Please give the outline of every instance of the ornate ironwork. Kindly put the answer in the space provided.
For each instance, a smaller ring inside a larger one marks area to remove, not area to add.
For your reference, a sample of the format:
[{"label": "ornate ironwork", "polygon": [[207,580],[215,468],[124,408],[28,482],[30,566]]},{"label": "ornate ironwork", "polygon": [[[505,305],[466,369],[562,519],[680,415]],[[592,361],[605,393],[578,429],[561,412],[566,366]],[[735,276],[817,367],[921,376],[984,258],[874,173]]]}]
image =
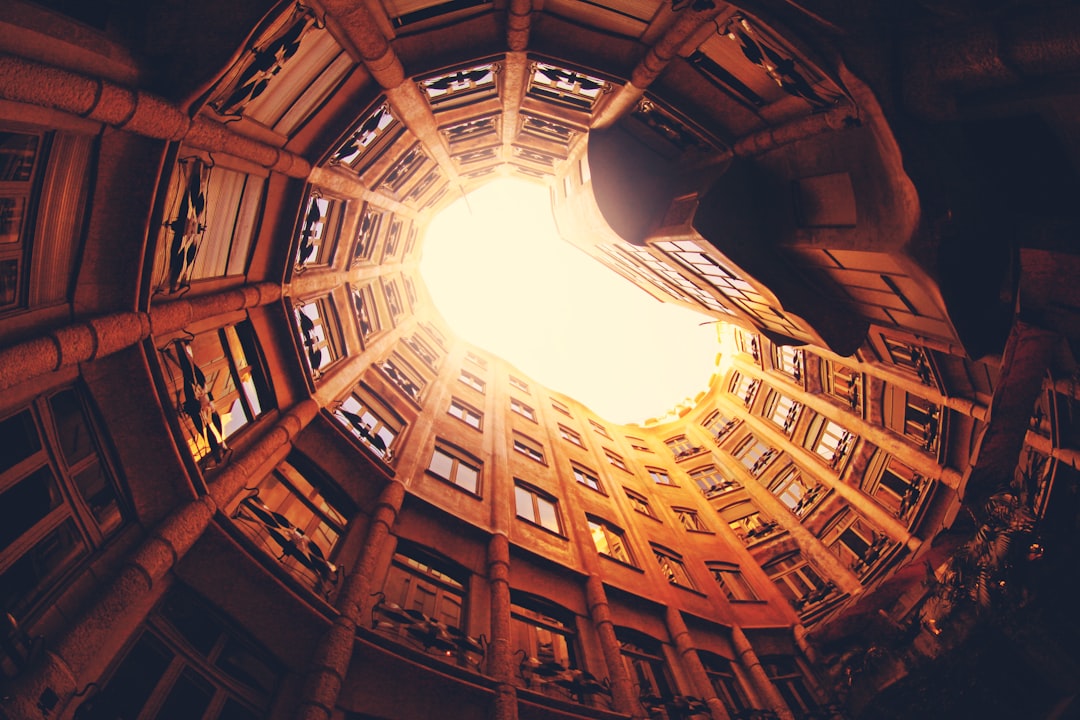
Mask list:
[{"label": "ornate ironwork", "polygon": [[819,95],[799,69],[799,62],[773,43],[764,38],[745,16],[736,13],[723,29],[721,34],[738,44],[742,53],[750,62],[759,67],[784,91],[790,95],[804,100],[816,109],[823,109],[831,106],[835,103]]},{"label": "ornate ironwork", "polygon": [[206,226],[207,189],[209,181],[210,167],[199,158],[194,157],[180,160],[178,164],[181,168],[182,186],[179,205],[175,217],[164,224],[172,234],[168,254],[168,276],[167,281],[170,293],[190,287],[191,278]]}]

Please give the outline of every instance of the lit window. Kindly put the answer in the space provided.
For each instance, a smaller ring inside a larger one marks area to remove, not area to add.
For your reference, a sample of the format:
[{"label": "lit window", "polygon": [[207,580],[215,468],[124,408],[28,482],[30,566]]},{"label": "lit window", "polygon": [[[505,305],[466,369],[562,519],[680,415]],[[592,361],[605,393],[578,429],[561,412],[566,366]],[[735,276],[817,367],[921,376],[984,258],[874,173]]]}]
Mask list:
[{"label": "lit window", "polygon": [[466,403],[456,398],[452,398],[448,411],[449,414],[461,420],[470,426],[478,430],[482,428],[482,413]]},{"label": "lit window", "polygon": [[47,397],[40,397],[26,407],[0,421],[0,569],[0,606],[21,622],[52,587],[57,586],[74,565],[113,536],[123,523],[121,496],[112,475],[104,461],[89,410],[84,405],[80,393],[66,388]]},{"label": "lit window", "polygon": [[511,398],[510,405],[512,411],[534,422],[536,421],[534,410],[530,407],[519,401],[515,398]]},{"label": "lit window", "polygon": [[457,106],[466,101],[473,102],[497,94],[496,77],[498,66],[495,62],[466,68],[421,80],[417,83],[436,112],[450,107]]},{"label": "lit window", "polygon": [[265,378],[253,360],[259,357],[254,330],[249,322],[245,322],[173,341],[161,351],[164,359],[163,367],[172,397],[179,400],[178,412],[180,423],[187,436],[187,443],[195,460],[223,462],[228,448],[226,440],[263,413],[265,400],[270,397]]},{"label": "lit window", "polygon": [[320,190],[313,189],[309,195],[300,223],[295,263],[298,268],[315,265],[329,265],[332,261],[346,205],[346,201],[324,196]]},{"label": "lit window", "polygon": [[629,470],[621,456],[609,450],[605,449],[604,452],[610,465],[624,471],[629,472]]},{"label": "lit window", "polygon": [[[398,551],[394,556],[383,587],[386,602],[395,604],[401,608],[420,612],[423,616],[437,621],[449,627],[463,629],[466,573],[447,561],[426,550],[398,541]],[[405,627],[393,626],[396,632],[405,635]]]},{"label": "lit window", "polygon": [[750,435],[735,452],[735,456],[746,469],[754,476],[759,476],[773,459],[776,454],[776,450],[754,436]]},{"label": "lit window", "polygon": [[[527,659],[535,659],[537,663],[551,667],[558,666],[565,669],[577,668],[573,613],[547,602],[522,593],[512,592],[511,617],[511,639],[515,652]],[[520,682],[528,681],[518,676]]]},{"label": "lit window", "polygon": [[594,420],[590,419],[589,422],[590,425],[595,432],[606,438],[610,439],[610,435],[605,427]]},{"label": "lit window", "polygon": [[587,521],[597,552],[604,556],[629,564],[633,564],[632,556],[626,544],[623,531],[617,527],[601,519],[591,516],[587,516]]},{"label": "lit window", "polygon": [[408,397],[415,402],[419,402],[421,394],[425,385],[425,378],[419,372],[398,353],[394,352],[390,357],[379,364],[380,370]]},{"label": "lit window", "polygon": [[714,578],[730,601],[742,602],[758,600],[758,596],[743,575],[738,565],[724,562],[707,562],[707,566]]},{"label": "lit window", "polygon": [[313,590],[325,594],[338,579],[337,568],[332,562],[337,541],[344,535],[348,521],[347,514],[340,509],[345,506],[330,495],[332,487],[303,457],[293,453],[235,505],[231,516],[237,521],[236,526],[270,555],[276,558],[288,572]]},{"label": "lit window", "polygon": [[584,447],[583,441],[580,435],[576,431],[572,430],[561,424],[558,425],[558,426],[561,437],[571,443],[580,447]]},{"label": "lit window", "polygon": [[453,450],[448,446],[437,445],[434,451],[427,470],[436,476],[461,488],[473,494],[479,494],[480,488],[480,476],[482,464],[477,460],[459,451]]},{"label": "lit window", "polygon": [[701,520],[697,511],[689,508],[681,507],[673,507],[672,510],[676,515],[681,525],[687,530],[693,532],[710,532]]},{"label": "lit window", "polygon": [[404,310],[396,281],[397,280],[384,278],[382,282],[384,296],[391,318],[392,322],[397,323],[403,314]]},{"label": "lit window", "polygon": [[675,485],[667,472],[663,470],[655,468],[645,468],[654,482],[659,485]]},{"label": "lit window", "polygon": [[378,141],[396,121],[392,114],[388,102],[382,102],[363,117],[349,136],[330,159],[330,165],[345,165],[351,168],[359,170],[362,166],[361,161],[369,151],[379,145]]},{"label": "lit window", "polygon": [[394,454],[394,442],[405,426],[404,420],[387,405],[365,387],[361,386],[342,402],[335,412],[335,416],[364,446],[378,457],[389,462]]},{"label": "lit window", "polygon": [[661,570],[671,584],[684,588],[695,589],[695,586],[686,569],[681,556],[667,549],[657,545],[653,544],[652,549],[655,557]]},{"label": "lit window", "polygon": [[481,393],[485,393],[486,382],[473,374],[463,369],[460,372],[458,381]]},{"label": "lit window", "polygon": [[760,382],[749,375],[739,373],[735,373],[729,385],[729,392],[736,397],[740,399],[745,407],[749,407],[753,404]]},{"label": "lit window", "polygon": [[556,534],[561,534],[561,527],[557,507],[557,501],[549,495],[518,480],[515,484],[515,503],[517,516],[542,527]]},{"label": "lit window", "polygon": [[[241,634],[237,624],[215,613],[186,588],[177,585],[170,591],[92,702],[92,718],[144,717],[203,718],[207,720],[249,720],[267,716],[271,700],[280,683],[282,669],[269,653]],[[80,710],[91,707],[88,702]]]},{"label": "lit window", "polygon": [[304,358],[313,377],[319,378],[325,368],[343,355],[344,343],[332,303],[323,298],[294,307],[294,314],[303,350]]},{"label": "lit window", "polygon": [[544,463],[544,455],[542,446],[532,439],[518,433],[514,433],[512,444],[514,450],[525,455],[538,462]]},{"label": "lit window", "polygon": [[510,374],[509,379],[509,384],[513,387],[525,393],[529,393],[530,392],[528,383]]},{"label": "lit window", "polygon": [[572,467],[574,476],[579,483],[587,486],[599,492],[603,493],[603,489],[595,472],[574,464]]},{"label": "lit window", "polygon": [[624,488],[625,493],[629,501],[632,508],[637,512],[652,518],[657,519],[655,514],[652,509],[647,498],[629,489]]}]

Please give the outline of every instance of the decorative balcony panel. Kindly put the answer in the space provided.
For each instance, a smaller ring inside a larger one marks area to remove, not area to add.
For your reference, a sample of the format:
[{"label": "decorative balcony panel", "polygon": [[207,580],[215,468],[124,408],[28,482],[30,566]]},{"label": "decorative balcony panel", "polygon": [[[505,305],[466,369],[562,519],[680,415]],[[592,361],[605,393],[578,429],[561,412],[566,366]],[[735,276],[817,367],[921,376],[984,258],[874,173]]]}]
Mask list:
[{"label": "decorative balcony panel", "polygon": [[500,70],[499,63],[490,62],[419,80],[416,83],[434,111],[438,112],[468,103],[473,103],[498,96],[497,76]]},{"label": "decorative balcony panel", "polygon": [[605,81],[595,77],[542,62],[534,62],[530,68],[531,73],[526,95],[554,104],[590,113],[601,95],[611,90],[611,85]]}]

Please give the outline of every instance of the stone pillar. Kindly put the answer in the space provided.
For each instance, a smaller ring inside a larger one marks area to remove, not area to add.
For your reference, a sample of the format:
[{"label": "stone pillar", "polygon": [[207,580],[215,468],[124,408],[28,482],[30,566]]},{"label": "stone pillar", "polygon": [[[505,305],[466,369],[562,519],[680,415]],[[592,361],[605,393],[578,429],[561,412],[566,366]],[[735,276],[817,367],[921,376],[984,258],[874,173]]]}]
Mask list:
[{"label": "stone pillar", "polygon": [[146,137],[175,141],[183,140],[200,149],[228,154],[293,177],[304,178],[310,171],[310,164],[304,159],[289,152],[237,134],[224,125],[205,118],[192,119],[183,111],[166,100],[137,89],[125,87],[103,79],[90,77],[23,58],[0,56],[0,98],[58,110]]},{"label": "stone pillar", "polygon": [[643,720],[647,717],[642,706],[634,692],[633,685],[622,658],[620,644],[615,634],[608,602],[601,578],[596,574],[591,574],[586,581],[586,597],[591,619],[597,632],[607,668],[615,710],[629,715],[633,718]]},{"label": "stone pillar", "polygon": [[505,534],[497,533],[492,536],[488,546],[487,570],[491,596],[491,639],[487,651],[488,672],[496,681],[494,720],[516,720],[518,716],[516,689],[512,682],[513,670],[511,643],[511,606],[509,576],[509,541]]},{"label": "stone pillar", "polygon": [[405,486],[398,480],[392,480],[382,491],[373,511],[362,551],[352,570],[347,576],[335,604],[338,612],[331,628],[322,639],[312,657],[302,700],[296,712],[297,720],[326,720],[331,717],[352,659],[356,631],[365,601],[372,592],[372,578],[380,556],[405,497]]},{"label": "stone pillar", "polygon": [[38,704],[53,706],[49,713],[59,717],[76,690],[95,679],[84,675],[90,662],[112,638],[117,628],[130,632],[143,622],[150,608],[147,600],[155,586],[179,562],[207,528],[214,514],[281,450],[290,447],[295,436],[315,415],[317,404],[307,399],[287,413],[253,445],[241,455],[236,456],[209,487],[209,494],[191,501],[166,518],[132,554],[115,579],[108,583],[100,595],[46,654],[40,664],[18,679],[10,689],[11,700],[2,709],[12,718],[41,718],[45,716]]},{"label": "stone pillar", "polygon": [[732,643],[741,664],[749,673],[761,700],[783,720],[794,720],[794,716],[765,672],[756,653],[740,627],[732,626]]},{"label": "stone pillar", "polygon": [[521,52],[527,49],[531,25],[532,0],[510,0],[507,7],[507,48],[513,52]]},{"label": "stone pillar", "polygon": [[50,331],[46,335],[0,349],[0,392],[32,378],[103,357],[127,348],[155,334],[163,334],[179,330],[189,323],[224,313],[267,304],[280,297],[280,288],[264,283],[227,291],[213,295],[179,300],[154,306],[150,314],[138,312],[116,313],[77,322],[65,327]]},{"label": "stone pillar", "polygon": [[665,614],[667,629],[677,651],[682,668],[686,671],[695,687],[695,694],[704,700],[713,720],[731,720],[726,708],[716,694],[705,670],[681,613],[676,607],[668,604]]}]

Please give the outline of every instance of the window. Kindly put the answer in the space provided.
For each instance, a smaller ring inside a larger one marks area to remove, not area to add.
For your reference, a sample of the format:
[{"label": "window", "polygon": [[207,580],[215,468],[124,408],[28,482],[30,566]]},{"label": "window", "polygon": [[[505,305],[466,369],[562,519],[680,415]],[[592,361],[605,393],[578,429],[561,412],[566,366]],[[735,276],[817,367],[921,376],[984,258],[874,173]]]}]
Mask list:
[{"label": "window", "polygon": [[511,398],[510,405],[512,411],[536,423],[536,420],[534,410],[530,407],[519,401],[515,398]]},{"label": "window", "polygon": [[300,221],[295,262],[297,269],[317,265],[329,265],[332,261],[346,206],[346,201],[324,196],[321,190],[313,189],[310,193]]},{"label": "window", "polygon": [[517,479],[515,485],[515,504],[517,516],[542,527],[556,534],[561,534],[561,526],[557,506],[557,501],[549,495]]},{"label": "window", "polygon": [[363,159],[381,145],[385,147],[385,142],[377,142],[383,137],[388,137],[393,134],[386,131],[397,122],[390,111],[389,104],[384,101],[368,112],[355,127],[342,145],[330,159],[330,165],[344,165],[359,172],[364,169]]},{"label": "window", "polygon": [[791,346],[783,345],[785,346],[774,346],[772,354],[774,369],[779,371],[789,376],[797,382],[801,382],[804,355],[802,350]]},{"label": "window", "polygon": [[594,431],[603,437],[610,439],[610,435],[605,427],[599,423],[591,419],[590,418],[589,423]]},{"label": "window", "polygon": [[664,470],[648,467],[645,469],[655,484],[673,486],[674,484],[669,474]]},{"label": "window", "polygon": [[632,508],[637,512],[652,518],[657,520],[657,518],[651,507],[647,498],[627,488],[623,488]]},{"label": "window", "polygon": [[324,298],[295,306],[294,316],[302,347],[304,358],[313,377],[318,379],[325,368],[344,355],[344,342],[332,303],[328,299]]},{"label": "window", "polygon": [[736,373],[730,383],[729,390],[733,395],[741,400],[744,406],[749,408],[753,403],[758,389],[761,382],[748,375]]},{"label": "window", "polygon": [[465,355],[466,360],[480,368],[486,369],[487,365],[487,361],[483,358],[471,351],[467,351]]},{"label": "window", "polygon": [[173,341],[161,351],[164,358],[163,368],[172,396],[176,401],[180,423],[187,436],[187,443],[196,461],[223,463],[228,448],[225,441],[264,412],[264,401],[270,397],[265,377],[256,361],[259,356],[253,328],[248,320],[234,325]]},{"label": "window", "polygon": [[238,624],[215,613],[186,588],[178,586],[170,591],[93,702],[81,706],[79,716],[91,720],[108,720],[112,718],[201,718],[208,720],[256,720],[267,715],[271,699],[279,685],[282,670],[269,653],[239,633]]},{"label": "window", "polygon": [[338,540],[344,535],[348,523],[347,502],[332,491],[332,487],[306,459],[294,452],[261,482],[234,507],[231,517],[236,521],[236,527],[271,556],[276,558],[291,575],[318,592],[327,593],[338,577],[337,568],[332,562]]},{"label": "window", "polygon": [[449,414],[464,422],[475,429],[480,430],[482,427],[482,421],[483,417],[481,412],[457,398],[452,398],[448,411]]},{"label": "window", "polygon": [[539,663],[557,665],[570,670],[577,667],[573,613],[530,595],[511,591],[511,643],[515,652],[524,651],[524,658],[535,658]]},{"label": "window", "polygon": [[757,364],[760,360],[760,342],[758,336],[754,333],[748,332],[739,328],[734,328],[734,336],[736,345],[740,351],[751,356]]},{"label": "window", "polygon": [[463,369],[460,372],[458,381],[472,388],[478,392],[484,393],[486,385],[484,381],[473,374]]},{"label": "window", "polygon": [[673,507],[672,510],[676,515],[679,522],[686,530],[693,532],[710,532],[701,520],[697,511],[689,508],[681,507]]},{"label": "window", "polygon": [[386,602],[395,603],[405,610],[415,610],[450,627],[463,629],[466,573],[448,561],[422,548],[399,541],[398,550],[395,554],[383,588]]},{"label": "window", "polygon": [[886,336],[880,335],[887,356],[892,363],[917,375],[922,383],[926,385],[935,385],[934,373],[929,362],[927,353],[924,349]]},{"label": "window", "polygon": [[750,544],[768,536],[776,529],[776,523],[760,513],[758,509],[748,500],[743,500],[724,507],[720,511],[720,516],[731,528],[744,544]]},{"label": "window", "polygon": [[595,472],[584,468],[575,464],[572,468],[575,479],[580,483],[589,487],[596,491],[603,493],[603,489]]},{"label": "window", "polygon": [[748,697],[735,671],[734,664],[731,660],[709,652],[699,650],[698,653],[711,685],[717,696],[723,704],[729,715],[737,717],[752,707]]},{"label": "window", "polygon": [[740,602],[755,601],[759,599],[752,587],[744,577],[738,565],[724,562],[708,562],[706,564],[709,570],[729,601]]},{"label": "window", "polygon": [[727,491],[742,487],[739,483],[724,477],[715,465],[707,465],[691,470],[689,474],[691,478],[708,499]]},{"label": "window", "polygon": [[609,464],[623,471],[629,472],[629,469],[621,456],[609,450],[605,449],[604,452]]},{"label": "window", "polygon": [[432,108],[436,112],[461,105],[465,102],[474,102],[495,95],[497,91],[496,76],[499,70],[498,65],[493,63],[464,68],[445,74],[427,78],[418,82],[420,89],[427,98]]},{"label": "window", "polygon": [[925,494],[926,482],[924,478],[909,467],[888,454],[879,451],[872,459],[863,480],[862,489],[893,514],[902,519],[906,519],[917,505],[920,498]]},{"label": "window", "polygon": [[584,447],[583,441],[580,435],[576,431],[572,430],[561,424],[558,425],[560,435],[563,439],[579,447]]},{"label": "window", "polygon": [[820,457],[832,467],[838,470],[853,440],[853,436],[846,430],[838,424],[819,414],[811,423],[804,441],[803,446]]},{"label": "window", "polygon": [[51,589],[60,585],[66,572],[115,534],[124,522],[120,491],[103,456],[89,409],[76,389],[65,389],[40,398],[0,421],[0,607],[22,622]]},{"label": "window", "polygon": [[392,279],[388,280],[384,278],[382,282],[384,296],[386,301],[386,305],[389,311],[392,323],[397,323],[403,314],[404,310],[396,280]]},{"label": "window", "polygon": [[735,452],[735,456],[746,469],[754,476],[759,476],[769,464],[776,454],[776,450],[751,434]]},{"label": "window", "polygon": [[603,520],[593,516],[587,516],[587,521],[597,552],[602,555],[633,566],[633,559],[629,549],[626,544],[623,531],[617,527]]},{"label": "window", "polygon": [[685,435],[680,435],[663,441],[671,451],[675,460],[680,460],[703,451],[702,447],[694,445]]},{"label": "window", "polygon": [[551,402],[552,407],[558,412],[568,417],[572,417],[569,408],[563,403],[559,401],[553,399]]},{"label": "window", "polygon": [[797,551],[779,557],[764,564],[762,568],[784,596],[798,610],[820,601],[831,594],[832,587],[813,566]]},{"label": "window", "polygon": [[936,449],[938,442],[940,407],[936,404],[894,386],[887,386],[884,394],[883,413],[885,426],[897,433],[913,441],[924,450],[931,451]]},{"label": "window", "polygon": [[794,466],[790,466],[769,485],[770,491],[790,510],[798,517],[804,517],[819,496],[821,486],[815,484],[811,486],[807,484],[800,471]]},{"label": "window", "polygon": [[479,494],[482,463],[478,460],[446,445],[436,445],[428,468],[428,472],[473,494]]},{"label": "window", "polygon": [[10,309],[25,301],[28,252],[34,236],[33,223],[36,177],[40,172],[44,136],[35,133],[0,131],[0,310]]},{"label": "window", "polygon": [[405,427],[404,420],[365,386],[361,386],[344,400],[334,412],[336,418],[369,450],[382,460],[389,462],[395,453],[394,442]]},{"label": "window", "polygon": [[386,262],[396,254],[400,240],[403,221],[391,215],[390,225],[384,245],[383,262]]},{"label": "window", "polygon": [[366,340],[382,329],[382,323],[380,319],[378,309],[375,303],[374,296],[371,286],[367,286],[352,289],[353,307],[361,337]]},{"label": "window", "polygon": [[413,333],[412,335],[403,339],[404,344],[430,369],[434,371],[438,362],[438,355],[425,340],[421,337],[419,333]]},{"label": "window", "polygon": [[782,429],[784,433],[790,435],[794,428],[800,410],[802,406],[789,397],[778,392],[773,391],[768,394],[763,415],[774,424]]},{"label": "window", "polygon": [[821,363],[822,385],[825,393],[844,402],[854,411],[861,412],[862,402],[862,377],[860,373],[853,369],[833,361],[823,359]]},{"label": "window", "polygon": [[606,82],[600,79],[552,65],[538,62],[532,64],[530,80],[527,89],[527,94],[545,101],[587,112],[591,112],[593,106],[600,96],[609,86]]},{"label": "window", "polygon": [[687,571],[681,556],[663,547],[653,544],[651,546],[655,557],[662,572],[671,584],[688,589],[695,589],[695,586]]},{"label": "window", "polygon": [[543,463],[545,460],[542,446],[532,439],[518,433],[514,433],[513,440],[513,449],[518,452],[523,454],[538,462]]},{"label": "window", "polygon": [[509,375],[509,382],[510,386],[522,392],[526,393],[530,392],[528,383],[520,379],[513,375]]},{"label": "window", "polygon": [[626,440],[634,450],[641,452],[652,453],[652,451],[643,439],[627,435]]},{"label": "window", "polygon": [[380,369],[410,400],[418,403],[425,384],[424,376],[420,373],[398,353],[394,352],[391,356],[378,365]]},{"label": "window", "polygon": [[384,212],[369,204],[365,204],[361,216],[353,251],[353,263],[370,261],[373,256],[375,247],[383,222]]},{"label": "window", "polygon": [[821,540],[839,560],[856,574],[862,576],[882,557],[883,552],[889,543],[888,538],[878,528],[849,508],[843,508],[833,517],[821,532]]},{"label": "window", "polygon": [[791,710],[797,720],[802,720],[816,716],[818,709],[818,702],[806,685],[802,672],[794,658],[786,656],[762,656],[760,660],[763,668],[771,683],[776,687],[786,704]]},{"label": "window", "polygon": [[631,680],[637,687],[641,697],[667,698],[676,695],[675,686],[667,666],[661,643],[655,639],[642,633],[625,628],[618,627],[616,633],[623,661]]}]

